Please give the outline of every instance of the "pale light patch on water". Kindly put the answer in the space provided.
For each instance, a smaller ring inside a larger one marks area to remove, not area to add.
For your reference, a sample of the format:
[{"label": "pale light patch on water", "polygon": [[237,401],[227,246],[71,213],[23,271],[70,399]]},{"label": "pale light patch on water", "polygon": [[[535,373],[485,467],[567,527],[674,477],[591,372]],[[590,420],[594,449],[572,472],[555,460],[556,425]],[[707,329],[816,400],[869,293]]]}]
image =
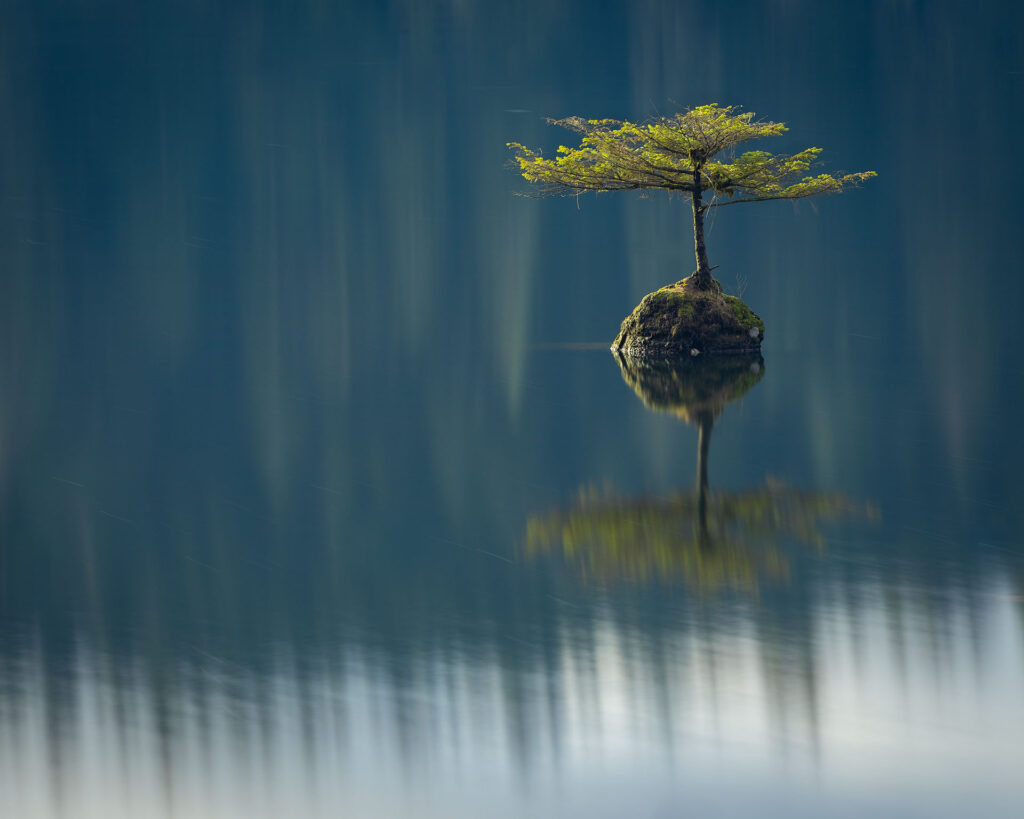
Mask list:
[{"label": "pale light patch on water", "polygon": [[201,654],[165,667],[153,658],[113,658],[82,642],[60,680],[32,644],[5,663],[0,739],[0,814],[21,817],[181,817],[562,815],[585,804],[593,815],[614,816],[642,793],[648,805],[715,805],[719,815],[741,815],[755,804],[804,817],[872,807],[983,805],[987,816],[1006,816],[1024,794],[1014,771],[1023,723],[1024,641],[1012,589],[996,581],[975,616],[989,625],[980,643],[972,634],[969,609],[953,606],[941,629],[926,615],[927,597],[909,588],[899,593],[905,617],[896,625],[878,587],[864,589],[859,606],[823,588],[815,612],[816,628],[805,649],[773,641],[752,604],[730,625],[683,628],[656,643],[602,615],[585,645],[563,628],[556,663],[503,664],[498,652],[423,655],[396,677],[386,657],[353,647],[300,669],[283,646],[262,674]]}]

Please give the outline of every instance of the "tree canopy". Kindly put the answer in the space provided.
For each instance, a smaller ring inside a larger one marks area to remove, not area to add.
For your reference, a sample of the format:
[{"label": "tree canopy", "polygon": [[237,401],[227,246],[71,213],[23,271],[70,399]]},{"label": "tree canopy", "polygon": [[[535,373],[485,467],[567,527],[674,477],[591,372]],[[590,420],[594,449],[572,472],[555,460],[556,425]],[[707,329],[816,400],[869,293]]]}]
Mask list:
[{"label": "tree canopy", "polygon": [[750,151],[737,155],[718,157],[744,142],[780,135],[788,130],[784,123],[756,120],[753,112],[740,112],[737,107],[712,104],[696,107],[669,117],[660,116],[639,124],[611,119],[564,118],[547,121],[582,135],[579,148],[559,147],[555,158],[549,159],[517,142],[508,143],[521,174],[536,186],[537,195],[571,195],[619,190],[666,190],[699,195],[706,190],[714,194],[711,202],[697,205],[702,209],[745,202],[800,198],[839,192],[877,175],[871,171],[834,176],[828,173],[810,174],[822,150],[814,146],[794,154],[774,154],[764,151]]},{"label": "tree canopy", "polygon": [[[709,208],[738,203],[800,198],[839,192],[876,175],[871,171],[834,176],[826,173],[811,175],[811,168],[816,165],[822,149],[813,146],[793,155],[754,151],[735,155],[735,147],[745,142],[782,134],[788,129],[781,123],[757,120],[753,112],[740,112],[738,107],[710,104],[686,110],[669,117],[659,116],[639,124],[611,119],[591,120],[575,117],[549,121],[582,135],[579,148],[559,147],[555,158],[549,159],[517,142],[508,143],[521,174],[536,186],[536,195],[572,195],[619,190],[663,190],[691,194],[696,271],[686,282],[697,290],[721,292],[721,288],[711,275],[704,238],[704,217]],[[709,190],[713,197],[706,204],[702,195]]]}]

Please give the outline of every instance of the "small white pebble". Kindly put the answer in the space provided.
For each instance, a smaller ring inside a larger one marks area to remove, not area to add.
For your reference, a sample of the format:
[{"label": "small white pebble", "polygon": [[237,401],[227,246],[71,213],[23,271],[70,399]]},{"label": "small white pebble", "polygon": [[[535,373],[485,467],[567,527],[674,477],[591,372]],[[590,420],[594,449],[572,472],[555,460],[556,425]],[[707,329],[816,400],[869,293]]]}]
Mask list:
[{"label": "small white pebble", "polygon": [[691,357],[695,357],[695,356],[699,355],[699,350],[695,348],[691,348],[690,353]]},{"label": "small white pebble", "polygon": [[754,338],[758,337],[760,333],[759,328],[755,326],[750,329],[749,333],[750,337]]}]

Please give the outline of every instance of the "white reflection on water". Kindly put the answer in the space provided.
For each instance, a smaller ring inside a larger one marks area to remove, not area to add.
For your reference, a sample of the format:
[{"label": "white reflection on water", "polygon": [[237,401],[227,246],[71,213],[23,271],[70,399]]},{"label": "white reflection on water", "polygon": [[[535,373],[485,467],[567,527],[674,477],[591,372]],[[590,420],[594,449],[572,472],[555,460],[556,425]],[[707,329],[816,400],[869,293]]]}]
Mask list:
[{"label": "white reflection on water", "polygon": [[584,646],[564,627],[555,662],[502,663],[496,645],[488,654],[424,655],[397,674],[393,655],[348,646],[334,659],[298,664],[283,645],[275,651],[271,671],[259,673],[198,652],[188,658],[119,660],[82,643],[64,670],[38,646],[15,651],[0,673],[0,816],[142,817],[623,815],[641,804],[653,815],[758,814],[856,816],[882,807],[887,815],[1010,816],[1024,795],[1018,755],[1024,720],[1024,637],[1013,591],[994,581],[979,609],[948,602],[938,620],[927,597],[905,589],[895,592],[868,586],[855,593],[836,584],[821,590],[807,652],[763,629],[756,607],[742,610],[733,625],[684,628],[653,646],[641,632],[600,617]]}]

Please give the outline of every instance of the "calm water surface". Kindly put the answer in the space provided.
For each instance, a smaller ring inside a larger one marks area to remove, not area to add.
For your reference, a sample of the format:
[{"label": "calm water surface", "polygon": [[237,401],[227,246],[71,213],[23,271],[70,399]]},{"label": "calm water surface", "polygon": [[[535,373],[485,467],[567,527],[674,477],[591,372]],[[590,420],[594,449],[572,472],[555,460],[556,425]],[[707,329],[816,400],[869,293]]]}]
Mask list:
[{"label": "calm water surface", "polygon": [[[0,815],[13,817],[554,816],[1017,817],[1024,802],[1024,498],[1020,310],[1024,297],[1018,139],[1024,124],[1024,14],[1018,4],[866,2],[822,13],[818,3],[582,2],[199,3],[9,2],[0,11]],[[709,253],[727,290],[739,290],[768,326],[762,360],[644,370],[620,365],[605,347],[643,293],[689,273],[692,241],[684,203],[626,197],[538,201],[517,198],[504,142],[558,146],[544,115],[643,117],[672,104],[736,103],[792,125],[777,150],[823,145],[832,168],[880,172],[863,190],[814,203],[725,210],[710,228]]]}]

